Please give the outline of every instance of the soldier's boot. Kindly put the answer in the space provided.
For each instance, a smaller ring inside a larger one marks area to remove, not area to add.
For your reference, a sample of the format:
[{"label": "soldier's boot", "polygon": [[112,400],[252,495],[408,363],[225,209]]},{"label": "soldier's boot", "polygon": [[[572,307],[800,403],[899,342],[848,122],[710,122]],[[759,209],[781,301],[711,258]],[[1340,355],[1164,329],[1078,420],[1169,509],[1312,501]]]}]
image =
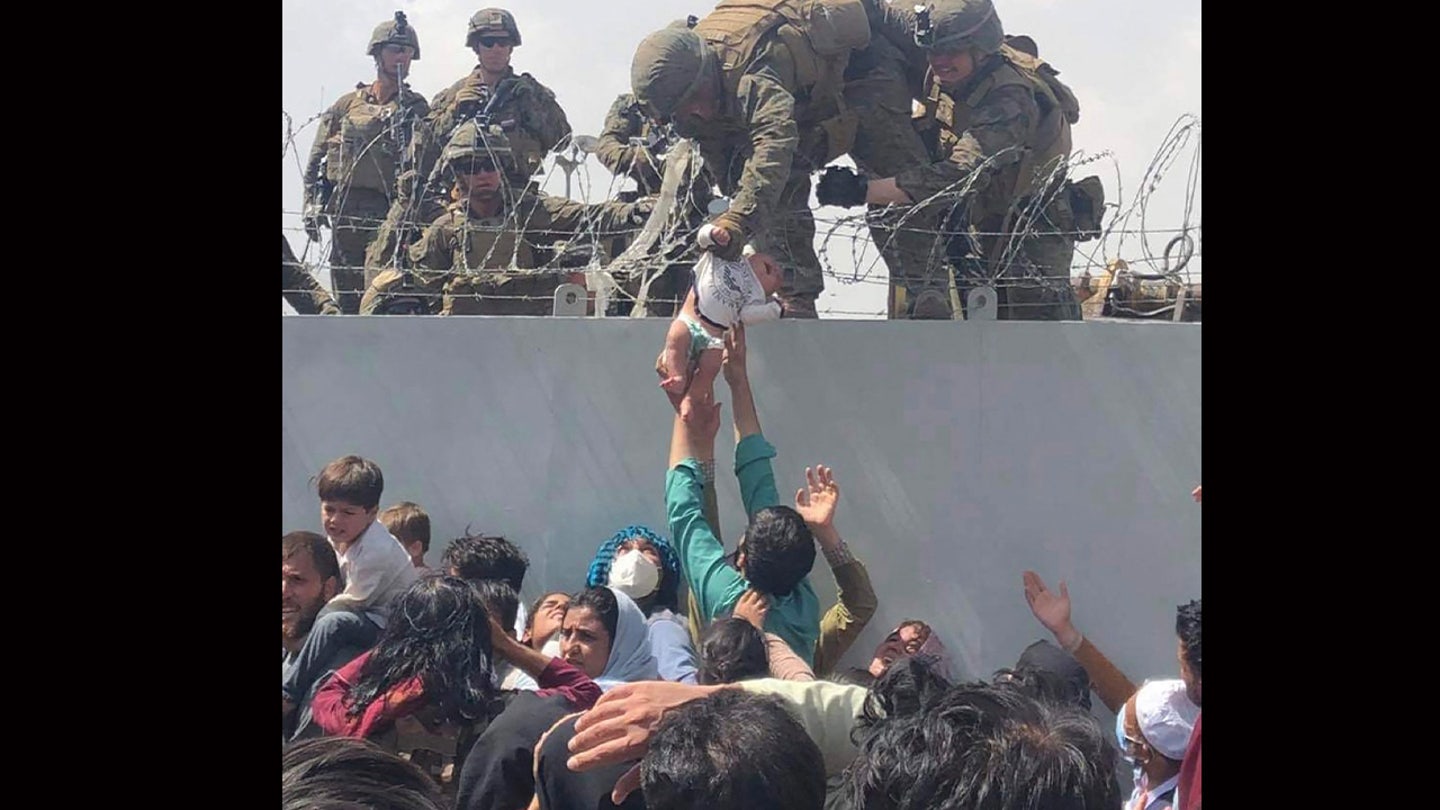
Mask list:
[{"label": "soldier's boot", "polygon": [[817,294],[796,293],[789,295],[781,294],[780,299],[782,303],[782,317],[789,319],[819,319],[816,304]]}]

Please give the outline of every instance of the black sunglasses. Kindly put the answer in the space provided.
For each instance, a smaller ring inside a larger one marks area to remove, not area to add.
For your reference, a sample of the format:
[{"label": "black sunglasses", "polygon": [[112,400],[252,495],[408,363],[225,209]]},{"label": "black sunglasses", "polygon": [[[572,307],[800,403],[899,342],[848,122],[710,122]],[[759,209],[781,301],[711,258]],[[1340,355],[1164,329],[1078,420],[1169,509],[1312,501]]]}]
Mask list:
[{"label": "black sunglasses", "polygon": [[484,47],[489,48],[500,46],[509,46],[513,44],[513,40],[507,37],[494,37],[480,36],[477,41]]},{"label": "black sunglasses", "polygon": [[497,170],[496,164],[493,160],[487,159],[481,159],[460,163],[457,167],[457,171],[469,175],[493,172]]}]

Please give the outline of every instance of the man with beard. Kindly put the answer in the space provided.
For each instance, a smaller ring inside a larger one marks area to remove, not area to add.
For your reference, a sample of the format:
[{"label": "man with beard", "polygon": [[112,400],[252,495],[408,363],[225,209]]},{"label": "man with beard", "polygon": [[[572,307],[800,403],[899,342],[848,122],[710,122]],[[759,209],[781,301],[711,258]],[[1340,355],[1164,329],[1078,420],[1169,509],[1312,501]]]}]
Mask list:
[{"label": "man with beard", "polygon": [[[335,552],[322,536],[313,532],[297,531],[285,535],[282,540],[282,681],[291,668],[296,665],[299,653],[320,611],[340,590],[340,570]],[[326,663],[326,676],[317,679],[304,699],[283,720],[283,737],[286,742],[321,735],[320,730],[311,724],[310,703],[315,693],[328,678],[329,674],[364,652],[362,647],[344,645],[337,648]]]}]

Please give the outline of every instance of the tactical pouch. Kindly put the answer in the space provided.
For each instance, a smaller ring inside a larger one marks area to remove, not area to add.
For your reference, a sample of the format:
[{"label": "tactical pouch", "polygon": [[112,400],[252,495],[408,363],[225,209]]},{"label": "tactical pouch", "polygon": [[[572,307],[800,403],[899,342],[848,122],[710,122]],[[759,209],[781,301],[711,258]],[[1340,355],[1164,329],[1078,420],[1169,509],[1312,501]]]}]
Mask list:
[{"label": "tactical pouch", "polygon": [[1077,182],[1066,183],[1074,216],[1077,242],[1084,242],[1100,237],[1104,212],[1104,192],[1100,177],[1092,175]]}]

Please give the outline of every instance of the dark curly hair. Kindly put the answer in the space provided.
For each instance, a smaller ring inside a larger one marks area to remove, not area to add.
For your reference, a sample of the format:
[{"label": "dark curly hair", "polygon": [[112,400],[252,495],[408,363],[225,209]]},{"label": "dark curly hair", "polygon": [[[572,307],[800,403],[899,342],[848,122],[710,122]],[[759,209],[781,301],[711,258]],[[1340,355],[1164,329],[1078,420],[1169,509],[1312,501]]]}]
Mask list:
[{"label": "dark curly hair", "polygon": [[744,573],[750,584],[760,592],[780,596],[788,595],[808,574],[813,566],[816,554],[813,534],[804,520],[793,508],[782,506],[761,508],[753,515],[742,540],[746,560]]},{"label": "dark curly hair", "polygon": [[517,546],[503,536],[478,534],[471,535],[468,525],[463,535],[453,540],[446,549],[442,557],[442,569],[470,581],[497,579],[506,581],[518,594],[522,591],[523,582],[529,563],[528,556]]},{"label": "dark curly hair", "polygon": [[420,578],[391,604],[389,623],[361,670],[356,683],[343,699],[350,717],[360,716],[373,701],[383,699],[392,689],[418,677],[423,685],[427,701],[437,711],[438,719],[464,724],[490,717],[494,711],[493,659],[488,613],[478,591],[469,582],[455,577],[435,575]]},{"label": "dark curly hair", "polygon": [[732,616],[718,619],[708,626],[702,636],[699,650],[700,664],[696,677],[700,685],[728,684],[748,679],[765,677],[770,673],[765,639],[760,631],[744,619]]},{"label": "dark curly hair", "polygon": [[846,770],[843,789],[852,806],[875,810],[926,810],[940,806],[960,810],[1001,810],[1042,807],[1057,810],[1085,810],[1120,807],[1121,797],[1115,775],[1119,752],[1095,719],[1079,709],[1041,703],[1016,689],[982,683],[962,683],[926,700],[922,710],[886,717],[867,729],[857,757]]}]

